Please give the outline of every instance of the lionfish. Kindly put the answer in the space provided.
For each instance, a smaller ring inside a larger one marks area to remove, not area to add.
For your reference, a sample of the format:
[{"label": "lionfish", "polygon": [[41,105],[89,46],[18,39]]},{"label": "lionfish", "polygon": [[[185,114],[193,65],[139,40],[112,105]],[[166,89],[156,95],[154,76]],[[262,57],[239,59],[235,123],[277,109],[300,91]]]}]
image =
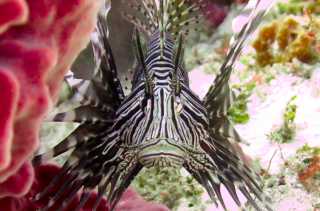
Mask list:
[{"label": "lionfish", "polygon": [[[220,190],[221,185],[224,185],[238,206],[242,206],[236,190],[241,191],[251,205],[257,210],[272,210],[269,205],[270,200],[262,191],[259,178],[241,158],[234,144],[242,140],[228,119],[227,112],[235,97],[228,83],[235,62],[249,36],[256,28],[267,9],[258,8],[260,1],[258,0],[249,17],[248,21],[235,38],[214,82],[202,101],[189,87],[188,76],[182,64],[183,44],[191,26],[199,22],[199,11],[204,4],[203,0],[196,1],[188,0],[137,0],[128,2],[145,20],[126,13],[125,16],[137,27],[134,34],[139,64],[134,73],[131,93],[125,96],[118,76],[114,58],[108,41],[106,20],[103,15],[98,16],[97,32],[99,36],[99,44],[94,46],[96,69],[91,80],[83,80],[81,84],[73,87],[80,105],[73,110],[57,114],[51,121],[80,123],[79,127],[50,151],[34,158],[35,165],[68,151],[72,152],[59,173],[44,190],[37,195],[34,200],[40,200],[48,195],[50,188],[61,184],[59,189],[50,199],[43,211],[58,206],[60,211],[67,207],[79,190],[83,190],[77,210],[81,209],[88,199],[90,190],[98,188],[98,197],[92,210],[96,210],[101,199],[105,193],[112,211],[123,193],[138,173],[145,167],[183,167],[205,188],[214,203],[218,206],[218,202],[226,209]],[[148,37],[142,41],[142,33]],[[85,91],[80,93],[80,88]]]}]

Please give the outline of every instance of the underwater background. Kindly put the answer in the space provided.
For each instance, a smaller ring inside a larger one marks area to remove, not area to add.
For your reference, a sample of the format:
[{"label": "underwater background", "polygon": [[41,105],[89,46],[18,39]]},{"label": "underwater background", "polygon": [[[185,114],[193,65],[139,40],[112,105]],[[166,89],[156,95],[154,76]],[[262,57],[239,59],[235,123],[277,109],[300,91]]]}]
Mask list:
[{"label": "underwater background", "polygon": [[[272,205],[275,211],[320,211],[320,0],[279,0],[273,6],[247,44],[235,66],[230,83],[237,96],[236,101],[229,110],[228,116],[245,142],[240,144],[244,153],[244,159],[253,166],[262,178],[265,193],[272,197]],[[207,9],[212,12],[206,16],[208,25],[191,34],[185,49],[184,63],[189,75],[191,89],[202,99],[212,83],[227,52],[231,37],[247,19],[247,14],[243,9],[246,5],[246,1],[221,1],[213,1]],[[223,207],[216,207],[210,200],[204,189],[183,169],[163,168],[152,168],[143,170],[136,178],[116,209],[120,211],[135,210],[223,211]],[[118,19],[119,13],[125,6],[117,2],[109,9],[110,21],[109,36],[120,66],[120,77],[129,91],[132,73],[124,71],[132,66],[134,54],[130,46],[131,39],[126,31],[130,30],[130,26]],[[9,186],[5,184],[9,177],[9,172],[5,177],[5,168],[0,168],[0,211],[23,210],[36,210],[30,206],[24,206],[26,193],[35,187],[31,180],[22,191],[16,191],[22,180],[36,176],[27,170],[11,170],[19,176],[17,185]],[[64,60],[70,63],[56,68],[65,70],[59,73],[61,79],[68,70],[72,60],[77,59],[71,68],[75,76],[82,78],[90,77],[92,54],[87,48],[77,57],[80,52],[80,47],[76,50],[72,49],[72,55],[65,56],[66,50],[61,47],[55,57],[62,65]],[[40,148],[38,152],[43,152],[51,148],[79,126],[72,123],[53,123],[43,122],[40,131]],[[57,105],[48,110],[50,102],[46,102],[42,114],[47,118],[76,105],[62,103],[72,95],[67,84],[62,84],[62,90],[52,79],[52,99],[57,99]],[[99,7],[89,1],[80,1],[89,17],[93,18]],[[230,211],[240,210],[226,190],[222,190],[224,201]],[[85,28],[88,38],[94,24],[94,17],[91,26],[85,26],[78,20],[79,14],[75,13],[74,20],[79,22],[78,28]],[[29,123],[24,120],[34,118],[35,114],[29,115],[22,115],[13,122],[24,125]],[[30,151],[21,159],[26,161],[37,148],[35,144],[26,151]],[[245,197],[239,198],[244,204],[242,210],[255,210],[249,205],[245,204]],[[13,105],[5,105],[1,99],[0,112],[1,121],[1,112]],[[60,164],[65,161],[67,153],[54,160]],[[55,167],[48,167],[50,175],[57,173]],[[29,2],[21,4],[22,9],[33,4]],[[14,158],[20,151],[9,150]],[[69,27],[59,25],[62,21],[56,21],[57,28]],[[41,38],[53,32],[49,31],[39,36]],[[29,109],[39,112],[38,106]],[[34,121],[40,125],[42,117]],[[17,131],[7,136],[18,136]],[[77,30],[71,39],[76,39]],[[44,44],[53,42],[44,39]],[[76,46],[80,41],[69,44]],[[18,142],[14,145],[29,143]],[[69,14],[74,7],[69,7]],[[6,146],[0,145],[1,151]],[[107,210],[101,205],[101,210]],[[84,41],[81,48],[86,46]],[[7,30],[0,27],[0,31]],[[62,15],[65,8],[60,11]],[[22,134],[20,138],[27,136]],[[6,154],[4,149],[2,155]],[[2,134],[0,129],[0,139]]]}]

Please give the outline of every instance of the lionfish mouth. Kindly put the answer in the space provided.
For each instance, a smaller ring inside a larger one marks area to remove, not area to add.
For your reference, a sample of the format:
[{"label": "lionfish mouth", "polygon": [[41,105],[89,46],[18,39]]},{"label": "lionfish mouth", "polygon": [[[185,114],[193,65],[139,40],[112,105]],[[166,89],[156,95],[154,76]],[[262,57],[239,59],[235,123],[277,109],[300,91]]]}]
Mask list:
[{"label": "lionfish mouth", "polygon": [[148,168],[151,167],[157,166],[162,167],[178,167],[183,165],[186,159],[186,152],[181,147],[174,144],[172,144],[176,141],[165,138],[160,138],[156,139],[150,140],[151,144],[144,146],[142,150],[138,153],[139,162],[144,166]]}]

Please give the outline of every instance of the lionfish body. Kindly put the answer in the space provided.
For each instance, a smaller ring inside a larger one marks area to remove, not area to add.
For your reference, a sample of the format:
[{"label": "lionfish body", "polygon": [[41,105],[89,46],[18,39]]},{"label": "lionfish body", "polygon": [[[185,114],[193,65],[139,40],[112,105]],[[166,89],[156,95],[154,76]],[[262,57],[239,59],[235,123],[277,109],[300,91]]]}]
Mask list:
[{"label": "lionfish body", "polygon": [[[213,85],[204,100],[200,100],[189,87],[187,74],[180,62],[182,53],[182,43],[191,23],[198,23],[197,11],[202,6],[202,0],[198,5],[189,0],[156,1],[150,0],[140,0],[140,4],[136,1],[131,5],[148,18],[145,24],[137,18],[128,14],[124,15],[137,27],[135,38],[138,54],[139,66],[136,70],[131,93],[125,97],[118,79],[114,59],[108,42],[105,21],[100,15],[98,22],[98,32],[100,36],[100,48],[96,56],[97,69],[91,81],[83,81],[78,87],[74,87],[76,93],[74,99],[81,97],[80,106],[72,111],[58,114],[52,121],[71,121],[80,123],[79,127],[51,151],[34,159],[35,164],[69,150],[74,149],[59,175],[34,200],[39,200],[47,195],[51,187],[60,183],[66,177],[61,188],[42,210],[63,210],[80,189],[84,189],[77,211],[88,201],[88,191],[98,186],[99,194],[94,209],[96,209],[105,191],[112,210],[124,191],[143,167],[184,167],[207,191],[216,204],[216,197],[225,208],[220,191],[221,183],[225,186],[236,203],[241,206],[235,189],[239,189],[253,206],[258,210],[263,210],[252,197],[256,196],[266,209],[271,210],[267,204],[269,199],[262,193],[258,178],[240,158],[233,143],[241,140],[225,115],[232,102],[233,94],[229,88],[228,81],[234,61],[239,54],[245,40],[256,27],[265,10],[254,9],[251,18],[238,35]],[[140,38],[140,31],[148,37],[146,55],[143,49]],[[82,87],[86,90],[79,94]],[[63,203],[56,205],[64,198]]]},{"label": "lionfish body", "polygon": [[200,147],[200,140],[208,139],[208,134],[207,130],[208,126],[206,111],[201,102],[192,92],[188,86],[188,79],[185,71],[179,66],[175,69],[175,47],[171,35],[167,34],[164,43],[162,56],[160,51],[160,32],[155,32],[151,37],[145,60],[146,72],[151,79],[150,86],[151,93],[146,93],[146,86],[145,77],[143,71],[139,71],[141,75],[133,87],[133,91],[121,105],[117,113],[114,130],[123,144],[121,146],[125,151],[132,152],[131,156],[136,156],[136,160],[146,167],[153,167],[157,165],[162,167],[169,166],[183,166],[187,160],[193,160],[193,158],[204,154]]}]

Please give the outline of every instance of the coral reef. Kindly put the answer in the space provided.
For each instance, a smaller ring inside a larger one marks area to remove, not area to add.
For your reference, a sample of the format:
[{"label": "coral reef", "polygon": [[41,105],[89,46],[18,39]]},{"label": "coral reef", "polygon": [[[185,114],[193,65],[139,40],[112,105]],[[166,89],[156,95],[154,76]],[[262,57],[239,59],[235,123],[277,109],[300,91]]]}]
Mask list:
[{"label": "coral reef", "polygon": [[2,12],[0,18],[0,34],[7,30],[9,27],[23,23],[27,20],[28,12],[27,5],[25,1],[26,0],[2,0],[0,3],[0,11]]},{"label": "coral reef", "polygon": [[258,36],[254,42],[253,41],[253,46],[256,52],[256,58],[257,62],[260,66],[264,66],[276,63],[281,63],[290,62],[296,59],[304,63],[314,63],[318,58],[318,51],[317,46],[319,46],[319,41],[316,36],[319,32],[318,27],[311,27],[317,24],[318,20],[313,17],[305,17],[305,20],[299,22],[294,16],[289,16],[285,18],[281,18],[270,23],[261,28]]},{"label": "coral reef", "polygon": [[297,151],[297,156],[300,156],[300,160],[302,160],[302,162],[298,163],[296,162],[294,166],[293,166],[296,171],[297,173],[298,171],[298,177],[299,181],[303,184],[306,189],[307,190],[311,192],[313,191],[319,193],[320,189],[320,147],[310,147],[310,146],[306,144],[301,148]]},{"label": "coral reef", "polygon": [[315,181],[316,179],[319,180],[320,170],[320,156],[314,156],[311,160],[309,165],[303,171],[299,172],[299,180],[303,183],[307,190],[313,190],[318,191],[319,187],[315,187],[316,182]]},{"label": "coral reef", "polygon": [[2,0],[0,4],[0,93],[1,99],[0,110],[0,197],[10,196],[19,197],[26,193],[32,184],[34,173],[29,160],[39,144],[38,137],[40,124],[49,107],[55,103],[63,77],[75,58],[88,41],[90,33],[93,29],[98,9],[101,1],[79,0],[58,1],[38,0]]},{"label": "coral reef", "polygon": [[216,27],[222,23],[227,14],[228,10],[229,9],[225,6],[218,5],[215,3],[208,1],[206,5],[203,9],[203,12],[205,16],[207,21],[213,26]]},{"label": "coral reef", "polygon": [[201,197],[204,191],[198,184],[195,179],[190,176],[185,176],[189,174],[180,168],[150,168],[142,171],[133,182],[132,186],[144,198],[149,201],[156,201],[160,203],[164,204],[170,208],[170,210],[177,210],[182,202],[185,201],[187,208],[196,210],[200,210],[203,206],[203,202],[201,201]]},{"label": "coral reef", "polygon": [[199,2],[204,3],[202,9],[203,16],[204,16],[207,21],[211,26],[215,28],[219,26],[224,20],[228,14],[230,7],[232,3],[238,4],[242,4],[247,3],[248,0],[203,0],[192,0],[195,2]]},{"label": "coral reef", "polygon": [[316,14],[320,14],[320,2],[316,0],[283,0],[278,3],[278,12],[281,13],[290,14],[301,15],[306,10]]}]

